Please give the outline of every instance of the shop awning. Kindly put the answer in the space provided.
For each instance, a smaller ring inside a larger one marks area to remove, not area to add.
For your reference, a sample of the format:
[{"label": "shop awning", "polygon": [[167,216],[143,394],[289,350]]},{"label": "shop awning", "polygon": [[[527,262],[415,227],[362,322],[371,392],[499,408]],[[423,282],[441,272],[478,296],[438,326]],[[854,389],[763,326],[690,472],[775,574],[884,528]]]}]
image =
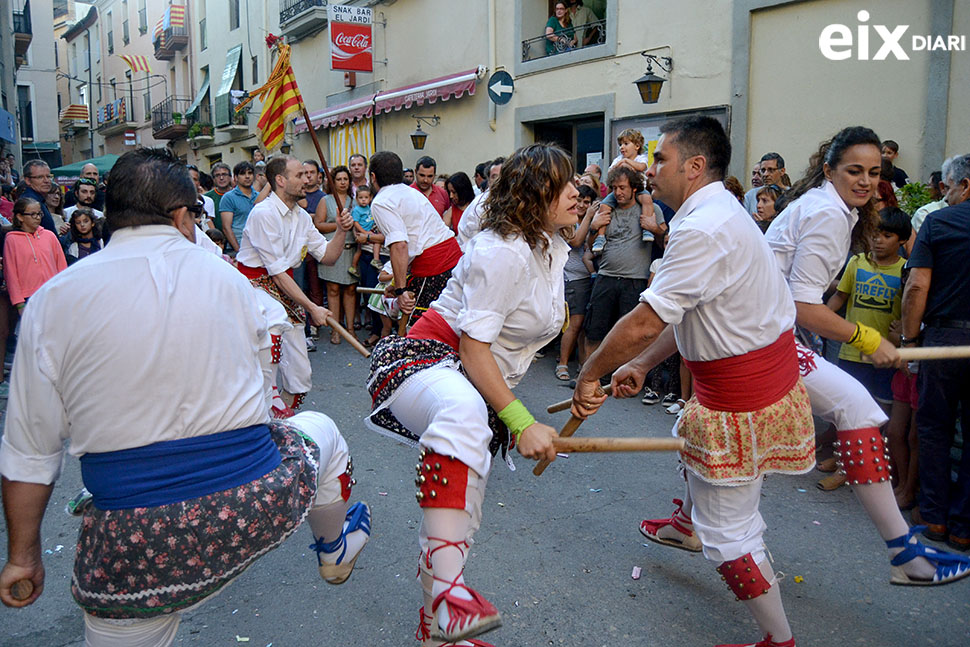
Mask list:
[{"label": "shop awning", "polygon": [[376,114],[388,113],[417,105],[431,104],[439,100],[446,101],[452,97],[459,98],[466,94],[474,95],[478,78],[485,73],[485,68],[480,67],[471,70],[379,93],[376,98],[374,110]]},{"label": "shop awning", "polygon": [[[314,129],[323,128],[329,128],[373,116],[374,101],[378,94],[372,94],[367,97],[363,97],[318,111],[310,114],[310,118]],[[294,121],[295,132],[306,132],[308,129],[304,118],[299,118]]]},{"label": "shop awning", "polygon": [[242,47],[240,43],[228,51],[226,63],[221,79],[219,90],[215,98],[215,105],[214,126],[228,126],[232,118],[230,94],[237,72],[241,56]]},{"label": "shop awning", "polygon": [[0,139],[12,144],[15,143],[15,119],[12,113],[0,108]]},{"label": "shop awning", "polygon": [[186,110],[186,114],[193,114],[199,107],[209,89],[210,83],[208,70],[206,70],[202,85],[201,85],[197,94],[189,108]]},{"label": "shop awning", "polygon": [[63,121],[67,120],[84,121],[89,121],[89,110],[88,106],[81,104],[71,104],[60,111],[59,116],[59,120]]}]

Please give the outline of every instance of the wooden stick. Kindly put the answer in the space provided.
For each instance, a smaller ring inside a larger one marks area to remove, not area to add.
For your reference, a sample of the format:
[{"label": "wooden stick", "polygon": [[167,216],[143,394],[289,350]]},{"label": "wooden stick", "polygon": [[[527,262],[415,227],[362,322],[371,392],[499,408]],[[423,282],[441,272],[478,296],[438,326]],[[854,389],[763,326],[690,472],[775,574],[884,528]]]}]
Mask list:
[{"label": "wooden stick", "polygon": [[[560,439],[572,436],[583,422],[583,420],[574,416],[571,416],[569,421],[566,422],[559,434]],[[549,465],[550,461],[543,459],[538,462],[533,471],[534,476],[541,476],[544,471]]]},{"label": "wooden stick", "polygon": [[358,286],[355,291],[359,293],[370,294],[382,294],[385,292],[385,288],[369,287],[360,287]]},{"label": "wooden stick", "polygon": [[308,112],[306,106],[301,103],[302,113],[304,118],[310,135],[321,163],[327,183],[327,193],[332,193],[334,190],[334,185],[332,175],[327,163],[319,142]]},{"label": "wooden stick", "polygon": [[20,579],[11,586],[11,594],[14,599],[20,601],[27,600],[32,595],[34,588],[32,581],[28,579]]},{"label": "wooden stick", "polygon": [[398,335],[404,338],[407,334],[407,324],[411,314],[406,314],[402,311],[399,318],[398,327]]},{"label": "wooden stick", "polygon": [[558,438],[553,440],[554,447],[559,452],[569,453],[580,452],[629,452],[652,451],[679,451],[684,448],[685,442],[683,438],[668,437],[670,438]]},{"label": "wooden stick", "polygon": [[[568,399],[560,402],[555,403],[547,407],[547,412],[551,414],[570,409],[572,403],[572,399]],[[612,391],[610,384],[602,387],[603,393],[610,395]]]},{"label": "wooden stick", "polygon": [[371,354],[360,342],[355,335],[350,332],[340,325],[332,316],[328,316],[326,320],[327,325],[331,327],[335,331],[342,337],[348,341],[359,353],[365,357],[369,358]]},{"label": "wooden stick", "polygon": [[901,358],[905,361],[928,360],[953,359],[970,358],[970,346],[942,346],[938,347],[925,347],[899,348],[898,351]]}]

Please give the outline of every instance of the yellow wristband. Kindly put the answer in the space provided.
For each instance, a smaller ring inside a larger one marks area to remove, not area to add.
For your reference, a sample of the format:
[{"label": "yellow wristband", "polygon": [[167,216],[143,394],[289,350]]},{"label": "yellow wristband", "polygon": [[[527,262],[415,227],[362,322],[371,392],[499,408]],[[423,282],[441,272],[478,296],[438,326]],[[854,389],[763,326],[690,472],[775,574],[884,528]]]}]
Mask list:
[{"label": "yellow wristband", "polygon": [[497,414],[500,420],[505,423],[511,433],[518,439],[522,432],[527,428],[536,422],[534,418],[525,407],[521,400],[517,399],[510,403]]},{"label": "yellow wristband", "polygon": [[877,350],[883,338],[878,331],[873,328],[857,322],[857,327],[856,332],[850,340],[850,344],[865,355],[870,355]]}]

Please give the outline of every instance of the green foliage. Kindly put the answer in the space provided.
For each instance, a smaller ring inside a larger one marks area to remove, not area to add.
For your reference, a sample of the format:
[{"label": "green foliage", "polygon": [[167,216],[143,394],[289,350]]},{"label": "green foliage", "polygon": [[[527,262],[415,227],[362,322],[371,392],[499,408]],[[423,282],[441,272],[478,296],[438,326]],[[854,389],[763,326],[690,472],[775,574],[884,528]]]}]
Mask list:
[{"label": "green foliage", "polygon": [[932,201],[929,186],[921,182],[911,182],[902,187],[898,193],[898,199],[900,208],[907,213],[911,215],[919,208]]}]

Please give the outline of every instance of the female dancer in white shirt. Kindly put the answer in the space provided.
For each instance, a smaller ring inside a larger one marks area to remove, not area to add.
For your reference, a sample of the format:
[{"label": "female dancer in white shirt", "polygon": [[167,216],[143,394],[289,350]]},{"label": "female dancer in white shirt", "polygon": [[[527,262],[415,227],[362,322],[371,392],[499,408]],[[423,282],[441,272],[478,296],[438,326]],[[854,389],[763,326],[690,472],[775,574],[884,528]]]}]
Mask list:
[{"label": "female dancer in white shirt", "polygon": [[514,444],[526,458],[554,460],[554,429],[536,422],[513,393],[538,350],[558,334],[565,321],[562,271],[569,251],[560,230],[573,231],[578,192],[571,182],[574,171],[567,155],[556,147],[538,144],[519,149],[506,163],[486,202],[482,232],[470,240],[444,291],[404,338],[386,338],[375,347],[368,386],[375,404],[367,425],[381,432],[397,434],[421,445],[417,499],[424,513],[420,536],[419,575],[425,595],[417,637],[425,645],[487,645],[480,641],[466,641],[500,625],[498,610],[463,582],[463,570],[472,536],[480,525],[485,486],[492,458],[500,448],[504,455]]}]

